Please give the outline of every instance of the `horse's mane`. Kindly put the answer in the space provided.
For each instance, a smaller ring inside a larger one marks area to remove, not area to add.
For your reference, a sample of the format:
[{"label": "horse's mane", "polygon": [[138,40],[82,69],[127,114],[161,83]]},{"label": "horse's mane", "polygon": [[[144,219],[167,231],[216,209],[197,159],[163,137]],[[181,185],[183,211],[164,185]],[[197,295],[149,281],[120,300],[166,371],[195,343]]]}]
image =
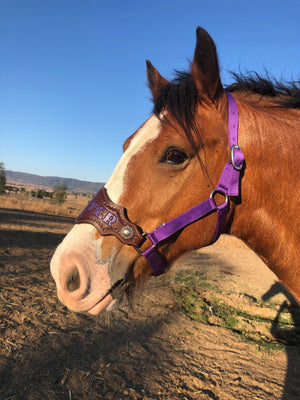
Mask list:
[{"label": "horse's mane", "polygon": [[[201,133],[194,119],[197,105],[199,101],[197,89],[192,78],[191,73],[178,71],[175,71],[175,78],[168,84],[163,86],[159,94],[155,99],[153,109],[154,114],[159,117],[165,106],[182,128],[191,144],[194,148],[194,133],[201,141]],[[300,109],[300,81],[284,82],[271,77],[267,72],[264,77],[255,72],[253,73],[241,74],[231,73],[236,81],[225,88],[231,92],[243,92],[255,94],[270,99],[274,106],[290,109]]]},{"label": "horse's mane", "polygon": [[272,99],[273,104],[288,109],[300,109],[300,80],[287,82],[273,78],[266,71],[264,77],[255,72],[251,72],[246,74],[239,74],[231,72],[232,76],[235,78],[235,82],[229,85],[227,88],[230,92],[240,91],[257,94],[263,97],[268,97]]},{"label": "horse's mane", "polygon": [[[253,94],[257,94],[263,97],[269,97],[278,106],[291,109],[291,108],[300,109],[300,80],[287,82],[273,78],[266,72],[264,77],[255,72],[251,72],[246,74],[230,72],[236,81],[225,87],[231,92],[248,92]],[[176,117],[185,116],[186,121],[193,116],[198,99],[195,85],[192,79],[191,74],[187,72],[175,71],[175,77],[168,85],[164,86],[154,103],[154,114],[159,115],[164,107],[168,106],[168,110]]]}]

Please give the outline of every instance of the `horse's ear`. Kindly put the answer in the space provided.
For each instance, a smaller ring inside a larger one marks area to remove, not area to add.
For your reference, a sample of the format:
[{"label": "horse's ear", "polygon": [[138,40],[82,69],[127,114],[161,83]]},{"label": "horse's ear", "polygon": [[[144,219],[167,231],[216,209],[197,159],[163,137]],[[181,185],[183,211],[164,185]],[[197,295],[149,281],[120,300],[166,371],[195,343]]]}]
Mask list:
[{"label": "horse's ear", "polygon": [[153,98],[154,102],[161,92],[163,88],[164,87],[169,84],[169,82],[159,74],[159,73],[149,60],[146,60],[147,70],[147,74],[149,87],[152,93]]},{"label": "horse's ear", "polygon": [[196,32],[197,38],[196,48],[192,65],[192,76],[198,91],[199,98],[208,98],[213,101],[222,90],[222,86],[219,74],[219,67],[215,43],[207,32],[202,27],[198,27]]}]

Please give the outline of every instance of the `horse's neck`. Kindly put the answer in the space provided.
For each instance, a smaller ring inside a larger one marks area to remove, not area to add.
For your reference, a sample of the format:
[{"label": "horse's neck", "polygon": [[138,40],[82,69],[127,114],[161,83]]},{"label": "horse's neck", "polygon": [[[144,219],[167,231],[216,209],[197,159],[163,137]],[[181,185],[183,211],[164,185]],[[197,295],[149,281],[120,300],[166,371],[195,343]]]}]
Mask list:
[{"label": "horse's neck", "polygon": [[290,289],[300,301],[300,248],[300,226],[299,213],[300,183],[298,174],[300,170],[300,138],[299,131],[300,125],[299,112],[285,110],[260,108],[240,103],[239,107],[240,111],[239,143],[244,153],[246,162],[245,174],[242,180],[241,189],[242,203],[236,207],[231,229],[231,233],[245,241]]}]

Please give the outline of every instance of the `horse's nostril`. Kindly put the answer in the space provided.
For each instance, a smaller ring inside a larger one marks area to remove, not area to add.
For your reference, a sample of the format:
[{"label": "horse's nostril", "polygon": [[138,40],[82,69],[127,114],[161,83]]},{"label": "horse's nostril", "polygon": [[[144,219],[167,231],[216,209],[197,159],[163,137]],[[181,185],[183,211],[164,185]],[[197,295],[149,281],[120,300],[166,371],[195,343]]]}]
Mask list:
[{"label": "horse's nostril", "polygon": [[74,268],[69,274],[67,278],[66,285],[67,290],[70,292],[72,292],[80,288],[80,277],[78,269],[75,266]]}]

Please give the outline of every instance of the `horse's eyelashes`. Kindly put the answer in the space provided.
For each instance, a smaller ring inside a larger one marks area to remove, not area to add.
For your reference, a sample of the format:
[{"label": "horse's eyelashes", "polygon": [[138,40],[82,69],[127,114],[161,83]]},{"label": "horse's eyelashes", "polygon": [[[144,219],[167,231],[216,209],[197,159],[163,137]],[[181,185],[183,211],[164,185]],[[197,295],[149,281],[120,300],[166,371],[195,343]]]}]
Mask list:
[{"label": "horse's eyelashes", "polygon": [[175,148],[170,148],[172,149],[168,149],[168,150],[162,158],[161,161],[162,162],[177,165],[183,164],[187,159],[188,157],[186,153],[183,150]]}]

